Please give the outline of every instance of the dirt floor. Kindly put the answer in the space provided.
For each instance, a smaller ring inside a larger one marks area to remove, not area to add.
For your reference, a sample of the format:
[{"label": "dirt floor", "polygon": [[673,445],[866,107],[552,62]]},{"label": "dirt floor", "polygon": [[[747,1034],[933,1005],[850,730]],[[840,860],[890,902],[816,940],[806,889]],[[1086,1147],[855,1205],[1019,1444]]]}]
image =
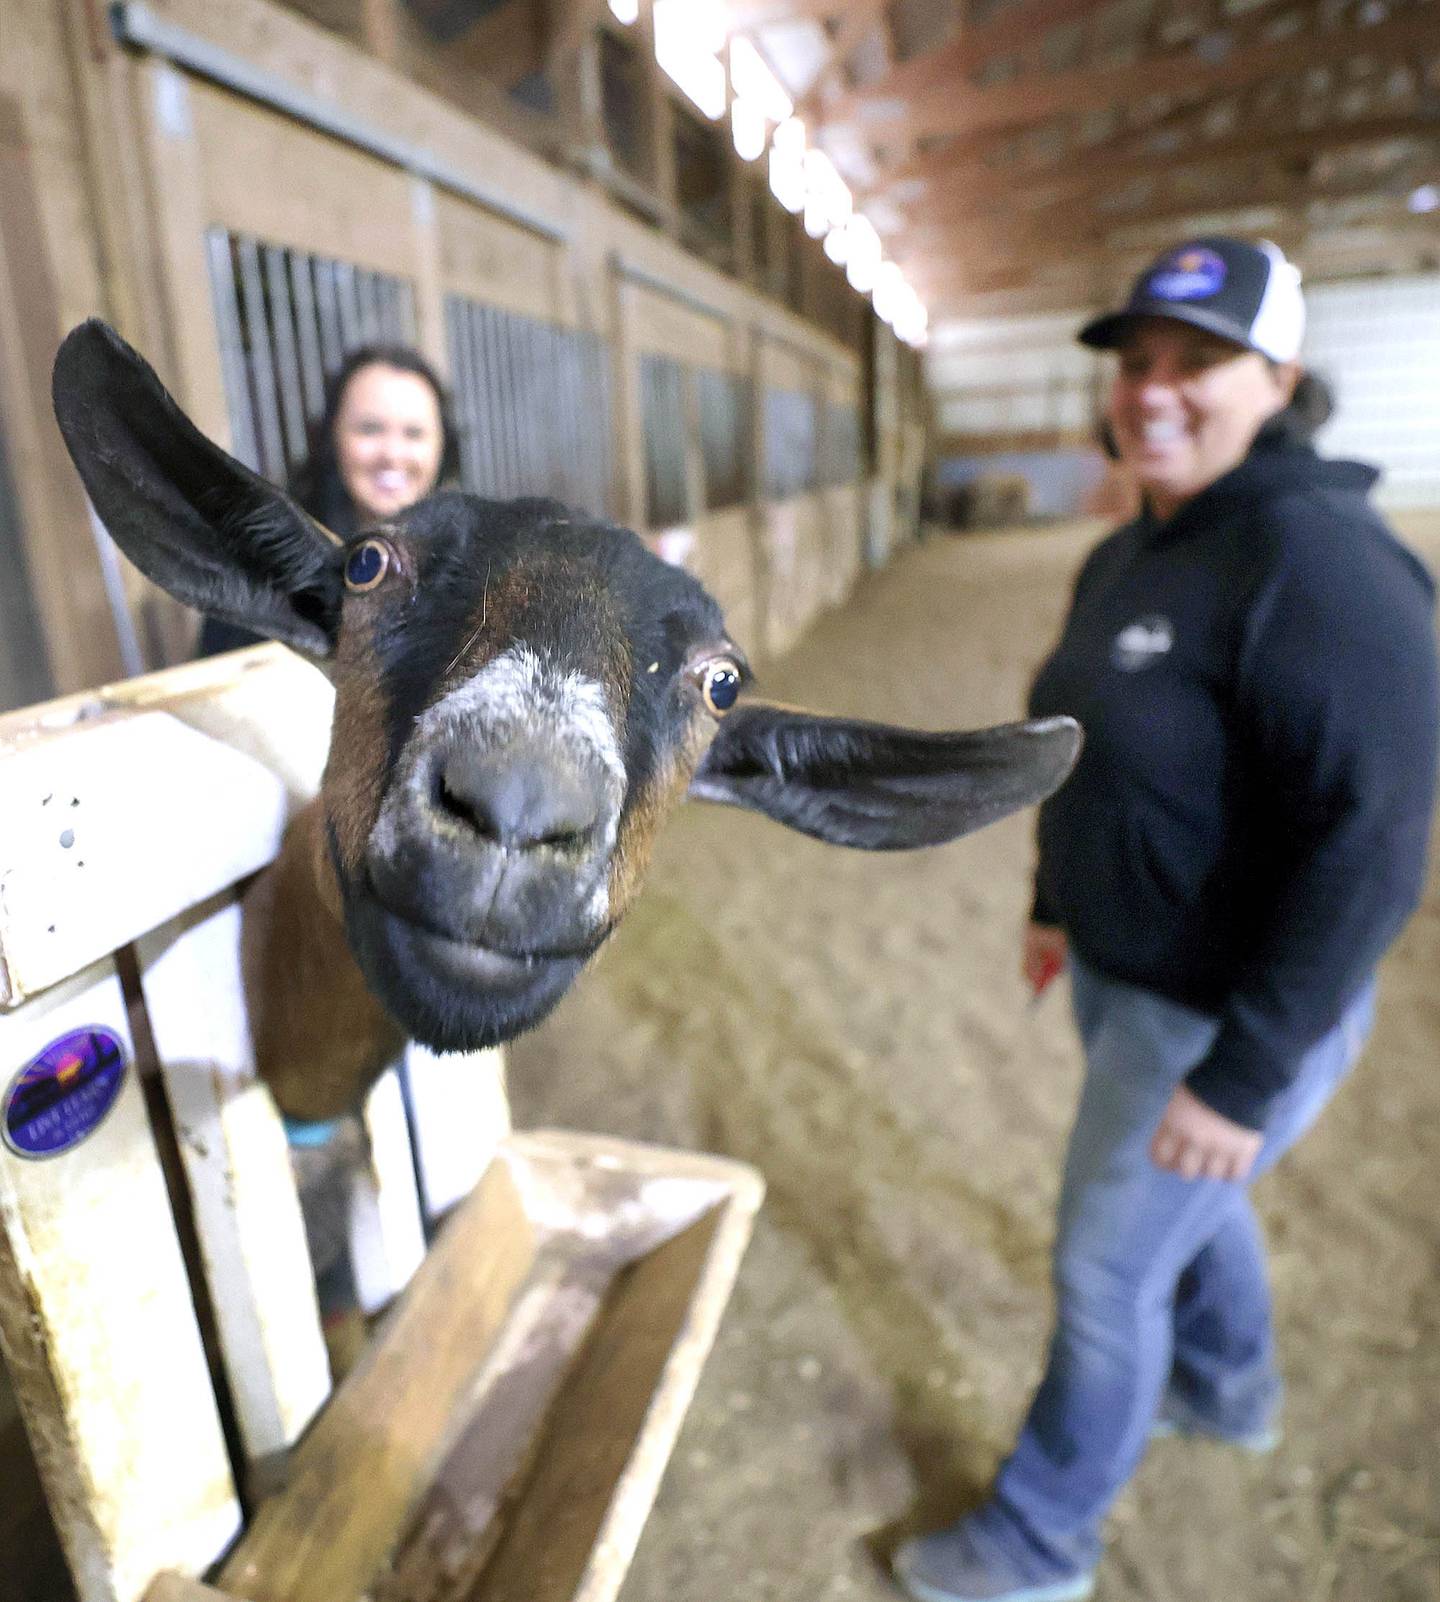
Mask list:
[{"label": "dirt floor", "polygon": [[[511,1092],[518,1122],[587,1128],[734,1154],[764,1171],[769,1198],[622,1602],[878,1602],[895,1597],[882,1558],[899,1533],[949,1519],[975,1499],[1011,1439],[1036,1379],[1051,1308],[1046,1273],[1060,1158],[1080,1071],[1061,986],[1031,1012],[1015,969],[1031,851],[1028,815],[941,850],[891,858],[831,850],[735,812],[687,807],[665,837],[647,893],[603,959],[547,1026],[511,1050]],[[1361,1068],[1313,1134],[1256,1191],[1270,1236],[1288,1394],[1283,1446],[1264,1461],[1194,1442],[1155,1445],[1115,1513],[1098,1595],[1106,1602],[1436,1602],[1440,1594],[1440,877],[1385,969],[1379,1028]],[[1014,717],[1031,669],[1057,629],[1069,579],[1094,529],[932,539],[907,552],[764,676],[763,694],[838,711],[940,727]]]}]

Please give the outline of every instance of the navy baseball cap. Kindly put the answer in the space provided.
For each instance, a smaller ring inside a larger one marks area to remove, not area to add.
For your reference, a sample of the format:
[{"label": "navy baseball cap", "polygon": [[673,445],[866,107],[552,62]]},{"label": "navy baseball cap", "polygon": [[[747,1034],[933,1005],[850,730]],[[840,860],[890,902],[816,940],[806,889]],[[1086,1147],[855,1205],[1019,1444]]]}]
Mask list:
[{"label": "navy baseball cap", "polygon": [[1092,320],[1077,335],[1081,343],[1096,349],[1112,349],[1123,342],[1138,318],[1158,317],[1200,328],[1282,363],[1299,355],[1306,321],[1299,271],[1271,241],[1254,243],[1222,236],[1193,239],[1171,249],[1146,268],[1134,284],[1125,307]]}]

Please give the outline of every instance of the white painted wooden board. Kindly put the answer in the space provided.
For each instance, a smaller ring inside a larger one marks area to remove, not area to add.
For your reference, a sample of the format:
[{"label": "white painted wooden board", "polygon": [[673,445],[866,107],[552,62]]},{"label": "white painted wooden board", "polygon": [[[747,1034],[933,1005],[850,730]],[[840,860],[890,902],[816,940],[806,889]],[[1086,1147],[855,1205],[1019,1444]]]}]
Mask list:
[{"label": "white painted wooden board", "polygon": [[0,1005],[14,1006],[258,869],[273,857],[288,817],[312,793],[324,761],[331,692],[320,674],[281,647],[266,646],[209,664],[188,666],[0,719]]},{"label": "white painted wooden board", "polygon": [[412,1120],[416,1165],[425,1217],[434,1222],[471,1192],[493,1157],[498,1142],[510,1132],[511,1124],[505,1084],[505,1058],[500,1048],[470,1053],[436,1053],[413,1041],[406,1050],[404,1075]]},{"label": "white painted wooden board", "polygon": [[368,1160],[351,1172],[348,1241],[358,1298],[363,1313],[372,1314],[386,1307],[406,1286],[424,1258],[426,1246],[415,1169],[399,1075],[393,1067],[380,1077],[367,1095],[363,1110],[363,1122],[369,1145]]},{"label": "white painted wooden board", "polygon": [[282,1120],[267,1090],[256,1078],[240,970],[240,906],[229,893],[199,906],[137,943],[142,989],[180,1146],[229,1384],[247,1457],[252,1464],[277,1456],[293,1444],[330,1393],[330,1378],[305,1233]]},{"label": "white painted wooden board", "polygon": [[[160,1570],[199,1574],[215,1559],[239,1529],[240,1511],[161,1169],[143,1102],[120,984],[108,959],[0,1020],[0,1114],[6,1139],[0,1146],[0,1340],[82,1602],[137,1602]],[[123,1045],[124,1077],[87,1083],[118,1086],[108,1110],[78,1143],[51,1156],[24,1156],[52,1115],[67,1112],[83,1128],[105,1103],[77,1100],[87,1075],[70,1076],[67,1095],[33,1120],[22,1119],[11,1090],[16,1077],[47,1047],[74,1030],[109,1030]]]}]

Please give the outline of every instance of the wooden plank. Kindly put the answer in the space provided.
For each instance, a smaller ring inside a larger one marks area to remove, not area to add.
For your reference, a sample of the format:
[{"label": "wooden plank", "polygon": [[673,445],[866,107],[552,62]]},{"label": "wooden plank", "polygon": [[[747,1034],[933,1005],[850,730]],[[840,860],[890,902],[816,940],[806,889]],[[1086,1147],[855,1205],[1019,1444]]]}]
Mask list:
[{"label": "wooden plank", "polygon": [[[0,1017],[0,1065],[5,1143],[0,1145],[0,1340],[82,1602],[136,1602],[159,1570],[202,1573],[238,1530],[240,1513],[158,1156],[146,1116],[120,985],[111,962],[90,969],[19,1011]],[[30,1123],[14,1093],[16,1077],[42,1053],[70,1035],[64,1070],[72,1089]],[[66,1129],[77,1142],[42,1159],[29,1154]],[[97,1029],[119,1042],[119,1056],[100,1068]]]},{"label": "wooden plank", "polygon": [[444,308],[445,289],[442,256],[442,239],[437,213],[438,192],[434,184],[424,178],[412,177],[409,182],[411,235],[414,252],[413,279],[416,291],[417,346],[447,382],[453,382]]},{"label": "wooden plank", "polygon": [[965,80],[997,56],[1017,53],[1035,44],[1050,30],[1095,13],[1095,0],[1018,0],[981,23],[967,23],[953,39],[893,67],[887,74],[870,84],[851,101],[834,107],[829,121],[855,115],[856,106],[892,97],[907,98],[938,90],[953,92],[966,90]]},{"label": "wooden plank", "polygon": [[272,858],[287,819],[318,783],[333,692],[319,674],[281,647],[268,646],[143,678],[0,718],[0,1004],[14,1005],[255,871]]},{"label": "wooden plank", "polygon": [[708,314],[676,297],[639,283],[634,289],[635,343],[640,352],[667,356],[690,365],[732,370],[730,327],[721,317]]},{"label": "wooden plank", "polygon": [[268,1093],[256,1078],[241,975],[239,905],[229,894],[198,906],[140,941],[137,948],[143,993],[182,1157],[233,1404],[249,1463],[263,1466],[293,1445],[330,1393],[330,1377],[303,1224],[282,1121]]},{"label": "wooden plank", "polygon": [[[395,166],[222,89],[192,80],[190,92],[202,166],[207,225],[221,225],[266,241],[346,261],[408,279],[416,269],[408,176]],[[255,183],[256,173],[285,174],[285,182]]]},{"label": "wooden plank", "polygon": [[482,1177],[501,1139],[510,1133],[510,1112],[505,1084],[505,1053],[499,1048],[471,1053],[436,1053],[413,1041],[406,1048],[403,1078],[411,1117],[415,1164],[426,1219],[438,1220],[466,1197]]},{"label": "wooden plank", "polygon": [[1002,195],[1017,206],[1016,216],[1046,218],[1053,212],[1112,196],[1133,180],[1170,176],[1182,156],[1187,171],[1219,172],[1231,167],[1253,168],[1259,163],[1281,162],[1390,142],[1440,140],[1440,115],[1421,113],[1362,118],[1294,131],[1248,128],[1242,134],[1217,139],[1187,138],[1174,149],[1151,148],[1113,156],[1107,148],[1086,150],[1063,161],[1030,170],[1004,166],[973,166],[955,154],[894,176],[894,186],[920,178],[924,192],[905,202],[894,196],[894,203],[915,208],[917,222],[944,223],[993,217],[995,199]]},{"label": "wooden plank", "polygon": [[527,1217],[510,1167],[496,1162],[470,1199],[451,1216],[405,1299],[296,1450],[287,1488],[264,1504],[218,1575],[218,1585],[247,1602],[358,1602],[389,1556],[405,1519],[447,1452],[492,1348],[537,1255],[537,1230]]},{"label": "wooden plank", "polygon": [[393,1067],[380,1076],[367,1095],[362,1116],[369,1149],[367,1161],[352,1172],[349,1208],[350,1253],[361,1310],[369,1316],[388,1306],[410,1281],[426,1255],[424,1229],[402,1090],[398,1073]]},{"label": "wooden plank", "polygon": [[133,79],[151,194],[157,198],[153,217],[161,279],[171,327],[171,349],[150,353],[156,366],[199,429],[229,450],[233,445],[205,247],[208,206],[205,191],[203,156],[196,133],[190,80],[166,63],[146,58]]},{"label": "wooden plank", "polygon": [[472,1602],[523,1596],[533,1602],[613,1602],[628,1569],[735,1280],[764,1190],[758,1173],[742,1164],[596,1137],[543,1132],[514,1138],[508,1147],[529,1191],[549,1190],[550,1202],[531,1202],[537,1214],[560,1202],[582,1221],[599,1204],[621,1221],[630,1208],[650,1218],[635,1226],[627,1270],[614,1283],[588,1345],[551,1412],[521,1502]]},{"label": "wooden plank", "polygon": [[431,1602],[469,1596],[482,1577],[504,1533],[506,1515],[545,1440],[544,1418],[600,1311],[614,1268],[573,1237],[544,1246],[475,1388],[478,1397],[457,1438],[400,1535],[385,1575],[374,1588],[374,1602]]},{"label": "wooden plank", "polygon": [[168,1572],[157,1577],[145,1595],[144,1602],[236,1602],[233,1598],[201,1582]]},{"label": "wooden plank", "polygon": [[[516,204],[545,215],[565,212],[570,182],[540,156],[498,130],[496,122],[483,120],[396,72],[333,33],[268,0],[229,0],[221,7],[208,0],[149,0],[151,10],[161,17],[303,91],[340,108],[362,108],[365,117],[399,139],[425,149],[479,180]],[[544,121],[515,106],[510,125]],[[486,105],[502,106],[509,98],[491,84]]]},{"label": "wooden plank", "polygon": [[441,192],[436,196],[442,280],[446,291],[466,295],[485,304],[543,320],[560,320],[564,308],[559,281],[565,266],[562,246],[458,196]]},{"label": "wooden plank", "polygon": [[910,101],[867,89],[854,97],[850,109],[866,128],[900,124],[912,137],[971,134],[990,129],[1034,124],[1057,115],[1075,115],[1153,96],[1200,90],[1215,94],[1364,57],[1388,61],[1426,55],[1434,46],[1435,20],[1421,8],[1374,24],[1308,31],[1303,38],[1251,45],[1211,64],[1188,49],[1121,66],[1088,67],[1048,76],[1029,74],[1010,82],[956,92],[950,84],[937,87]]},{"label": "wooden plank", "polygon": [[[16,97],[0,94],[0,418],[20,510],[26,562],[33,579],[33,598],[41,621],[53,682],[67,691],[125,670],[82,488],[50,418],[49,372],[64,326],[63,284],[57,279],[45,248],[45,210],[57,205],[57,195],[42,191],[45,164],[31,145],[25,105]],[[72,275],[77,269],[67,258],[86,255],[66,239],[66,263]]]},{"label": "wooden plank", "polygon": [[387,1602],[514,1596],[609,1602],[629,1561],[738,1268],[761,1193],[760,1177],[742,1164],[599,1138],[540,1133],[509,1138],[475,1194],[457,1210],[381,1336],[296,1452],[293,1482],[263,1508],[220,1574],[218,1584],[246,1602],[356,1602],[362,1595]]}]

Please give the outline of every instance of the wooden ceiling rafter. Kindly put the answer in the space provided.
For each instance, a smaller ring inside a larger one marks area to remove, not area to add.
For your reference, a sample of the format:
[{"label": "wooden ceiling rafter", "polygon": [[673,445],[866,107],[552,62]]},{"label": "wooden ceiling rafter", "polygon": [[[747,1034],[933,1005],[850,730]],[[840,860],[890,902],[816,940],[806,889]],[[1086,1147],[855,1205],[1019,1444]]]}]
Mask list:
[{"label": "wooden ceiling rafter", "polygon": [[827,34],[824,58],[808,83],[795,94],[796,114],[808,122],[821,110],[826,92],[837,84],[851,55],[874,29],[881,24],[892,0],[853,0],[836,22],[833,32]]},{"label": "wooden ceiling rafter", "polygon": [[[1403,205],[1406,195],[1420,182],[1440,182],[1440,158],[1438,154],[1427,168],[1416,169],[1413,156],[1395,163],[1387,173],[1314,179],[1299,185],[1291,175],[1269,175],[1264,181],[1218,193],[1164,196],[1130,211],[1088,218],[1079,207],[1062,217],[987,229],[973,228],[964,236],[967,260],[1018,261],[1060,236],[1070,245],[1100,243],[1136,230],[1166,226],[1182,237],[1210,227],[1212,219],[1242,212],[1279,208],[1291,213],[1321,202],[1371,196]],[[925,264],[947,253],[942,239],[910,235],[913,246],[897,257],[903,269],[922,278]]]},{"label": "wooden ceiling rafter", "polygon": [[[1382,270],[1402,246],[1412,259],[1440,255],[1440,244],[1432,221],[1407,216],[1400,205],[1385,212],[1342,218],[1279,215],[1263,231],[1311,275],[1347,260],[1353,272]],[[1046,276],[1063,283],[1071,273],[1093,274],[1124,286],[1165,242],[1161,237],[1124,243],[1066,242],[1055,254],[972,262],[967,271],[915,279],[916,286],[935,315],[948,315],[955,302],[1007,288],[1042,287]]]},{"label": "wooden ceiling rafter", "polygon": [[1056,27],[1071,21],[1082,20],[1096,11],[1096,0],[1016,0],[991,20],[964,28],[959,34],[935,50],[896,65],[892,72],[834,109],[838,118],[853,118],[857,105],[919,96],[932,91],[953,92],[958,85],[999,58],[1026,50]]},{"label": "wooden ceiling rafter", "polygon": [[1432,116],[1421,114],[1369,118],[1332,126],[1307,128],[1288,135],[1260,139],[1257,125],[1229,138],[1187,146],[1177,151],[1118,160],[1089,161],[1044,175],[1044,183],[1027,192],[1012,185],[986,193],[966,192],[949,204],[931,204],[906,232],[937,238],[949,229],[964,233],[994,216],[997,199],[1030,198],[1015,215],[1049,226],[1061,226],[1136,182],[1181,176],[1195,168],[1217,173],[1256,164],[1270,166],[1372,148],[1378,151],[1392,145],[1413,145],[1420,151],[1432,144],[1440,151],[1440,109]]},{"label": "wooden ceiling rafter", "polygon": [[1351,24],[1292,38],[1229,49],[1223,59],[1208,63],[1190,50],[1116,66],[1092,67],[956,92],[955,86],[902,102],[868,89],[853,97],[853,114],[865,127],[900,122],[914,135],[965,134],[1030,125],[1060,114],[1075,114],[1149,96],[1202,92],[1209,97],[1222,90],[1243,88],[1270,77],[1292,75],[1341,64],[1358,56],[1399,60],[1434,52],[1440,14],[1432,0],[1368,26]]}]

